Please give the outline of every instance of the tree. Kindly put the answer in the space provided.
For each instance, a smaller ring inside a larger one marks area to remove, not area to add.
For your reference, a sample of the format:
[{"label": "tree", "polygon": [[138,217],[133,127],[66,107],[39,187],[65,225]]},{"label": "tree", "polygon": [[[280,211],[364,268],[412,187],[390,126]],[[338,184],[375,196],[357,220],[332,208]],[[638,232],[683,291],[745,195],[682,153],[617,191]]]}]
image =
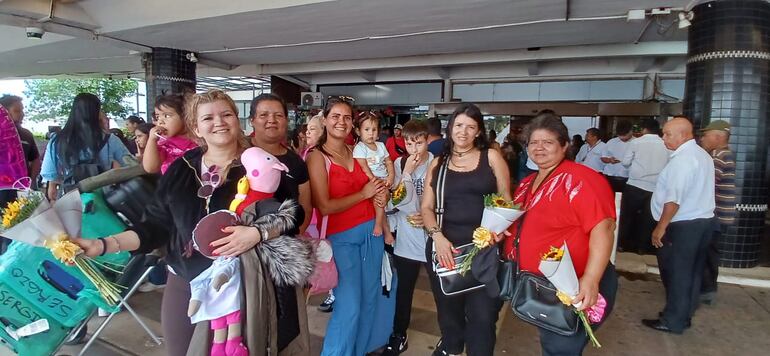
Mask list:
[{"label": "tree", "polygon": [[72,101],[77,94],[85,92],[97,95],[102,101],[102,109],[108,116],[121,117],[127,116],[131,111],[130,107],[122,101],[137,90],[137,82],[129,79],[118,79],[92,78],[90,79],[52,79],[26,80],[24,95],[31,99],[25,105],[29,113],[28,117],[33,121],[37,121],[59,117],[68,117],[72,106]]}]

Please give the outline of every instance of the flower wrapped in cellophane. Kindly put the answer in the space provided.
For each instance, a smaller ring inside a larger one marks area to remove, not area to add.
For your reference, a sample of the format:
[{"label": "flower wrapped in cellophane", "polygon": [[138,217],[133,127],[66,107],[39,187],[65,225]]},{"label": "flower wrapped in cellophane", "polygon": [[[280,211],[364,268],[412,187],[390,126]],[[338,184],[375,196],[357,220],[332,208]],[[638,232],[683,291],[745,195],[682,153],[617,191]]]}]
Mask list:
[{"label": "flower wrapped in cellophane", "polygon": [[107,280],[101,271],[102,269],[120,273],[116,269],[85,256],[81,248],[70,240],[69,236],[80,236],[82,217],[82,204],[79,192],[75,191],[66,194],[53,204],[49,203],[41,193],[28,190],[19,192],[19,198],[2,208],[2,228],[0,228],[0,235],[13,240],[39,247],[46,247],[54,257],[63,263],[76,266],[96,287],[99,293],[109,306],[114,306],[119,302],[121,286]]},{"label": "flower wrapped in cellophane", "polygon": [[470,270],[473,258],[477,255],[480,250],[491,246],[495,243],[493,234],[501,234],[511,226],[515,220],[522,216],[524,212],[519,205],[507,200],[501,194],[490,194],[484,196],[484,208],[480,227],[476,228],[473,233],[473,239],[474,247],[466,258],[459,264],[460,272],[463,274]]},{"label": "flower wrapped in cellophane", "polygon": [[577,313],[584,327],[591,342],[594,347],[601,347],[601,346],[594,334],[590,324],[600,322],[603,318],[606,306],[606,301],[603,296],[599,294],[597,303],[593,306],[585,310],[576,310],[581,306],[582,302],[574,303],[572,302],[579,293],[579,281],[566,242],[560,248],[552,247],[542,257],[539,266],[540,271],[554,286],[557,290],[557,297],[566,307],[571,308]]}]

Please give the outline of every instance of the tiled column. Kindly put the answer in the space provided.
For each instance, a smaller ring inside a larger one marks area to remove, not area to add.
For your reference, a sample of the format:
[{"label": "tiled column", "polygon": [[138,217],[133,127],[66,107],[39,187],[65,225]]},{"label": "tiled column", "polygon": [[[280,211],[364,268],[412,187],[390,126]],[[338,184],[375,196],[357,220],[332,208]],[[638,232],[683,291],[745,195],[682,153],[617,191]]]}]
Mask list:
[{"label": "tiled column", "polygon": [[721,253],[721,266],[744,268],[756,266],[759,261],[761,241],[767,212],[768,194],[770,127],[770,3],[760,0],[725,0],[700,4],[693,9],[694,17],[689,31],[684,114],[694,120],[696,128],[705,127],[711,120],[724,120],[732,124],[730,147],[736,155],[737,218],[735,225],[728,228],[718,243]]},{"label": "tiled column", "polygon": [[187,58],[190,52],[176,49],[166,48],[153,48],[153,52],[145,57],[145,73],[147,89],[147,102],[148,112],[152,113],[154,102],[156,97],[163,94],[171,94],[188,92],[195,93],[196,83],[196,63]]}]

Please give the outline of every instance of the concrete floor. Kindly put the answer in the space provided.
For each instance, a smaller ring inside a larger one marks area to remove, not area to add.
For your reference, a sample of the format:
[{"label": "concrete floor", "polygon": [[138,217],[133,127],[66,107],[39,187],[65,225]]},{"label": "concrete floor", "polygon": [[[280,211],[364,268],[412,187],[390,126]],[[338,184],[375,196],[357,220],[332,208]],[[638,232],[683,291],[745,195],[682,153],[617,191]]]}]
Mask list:
[{"label": "concrete floor", "polygon": [[[662,307],[664,299],[662,287],[657,277],[649,275],[625,274],[620,277],[620,289],[616,309],[607,322],[596,334],[604,348],[599,349],[587,348],[585,355],[624,355],[655,356],[694,355],[760,355],[770,351],[770,290],[726,284],[721,284],[716,305],[701,307],[693,321],[693,327],[681,336],[666,334],[647,329],[640,324],[640,318],[653,318]],[[87,354],[95,356],[128,355],[157,356],[164,355],[163,346],[155,346],[128,313],[124,312],[118,315]],[[430,355],[439,335],[434,304],[428,288],[427,277],[421,276],[413,305],[412,324],[409,334],[410,348],[404,355]],[[495,355],[540,355],[536,329],[515,318],[507,309],[507,304],[501,312],[502,318]],[[151,328],[160,332],[159,320],[161,292],[137,294],[131,302]],[[329,314],[318,312],[316,308],[323,297],[313,297],[308,308],[312,338],[313,355],[319,354],[326,324]],[[69,347],[62,350],[58,355],[75,355],[79,351],[77,347]],[[95,329],[95,324],[102,318],[93,318],[90,331]],[[0,350],[0,355],[6,355],[7,351]]]}]

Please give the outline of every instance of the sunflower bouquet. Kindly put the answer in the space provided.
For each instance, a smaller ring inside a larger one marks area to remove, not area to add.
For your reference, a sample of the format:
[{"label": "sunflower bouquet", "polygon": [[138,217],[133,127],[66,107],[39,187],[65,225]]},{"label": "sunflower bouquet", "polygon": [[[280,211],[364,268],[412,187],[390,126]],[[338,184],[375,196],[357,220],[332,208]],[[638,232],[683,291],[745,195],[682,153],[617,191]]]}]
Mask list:
[{"label": "sunflower bouquet", "polygon": [[407,196],[407,190],[405,185],[402,181],[392,193],[391,201],[393,206],[395,207],[402,203]]},{"label": "sunflower bouquet", "polygon": [[2,209],[2,227],[0,231],[0,235],[9,239],[48,249],[56,259],[68,265],[77,267],[96,287],[99,293],[109,306],[115,306],[120,298],[120,292],[123,287],[106,279],[103,274],[103,270],[119,273],[118,266],[112,266],[101,263],[85,255],[80,247],[69,239],[70,236],[80,236],[82,213],[82,204],[78,190],[65,195],[52,205],[39,192],[25,191],[21,196]]},{"label": "sunflower bouquet", "polygon": [[579,280],[576,274],[572,260],[566,242],[560,248],[552,247],[541,257],[539,269],[543,275],[557,288],[557,296],[562,303],[568,308],[573,309],[580,319],[593,346],[599,348],[601,346],[592,329],[591,324],[595,324],[601,321],[605,313],[607,302],[600,293],[597,302],[594,306],[585,310],[578,310],[582,302],[574,303],[573,301],[579,292]]},{"label": "sunflower bouquet", "polygon": [[459,264],[460,272],[463,275],[470,270],[473,258],[483,249],[494,245],[494,235],[501,233],[510,227],[514,221],[523,215],[524,211],[520,209],[520,205],[506,199],[501,194],[490,194],[484,196],[484,209],[480,226],[473,231],[473,240],[474,246],[465,259]]}]

